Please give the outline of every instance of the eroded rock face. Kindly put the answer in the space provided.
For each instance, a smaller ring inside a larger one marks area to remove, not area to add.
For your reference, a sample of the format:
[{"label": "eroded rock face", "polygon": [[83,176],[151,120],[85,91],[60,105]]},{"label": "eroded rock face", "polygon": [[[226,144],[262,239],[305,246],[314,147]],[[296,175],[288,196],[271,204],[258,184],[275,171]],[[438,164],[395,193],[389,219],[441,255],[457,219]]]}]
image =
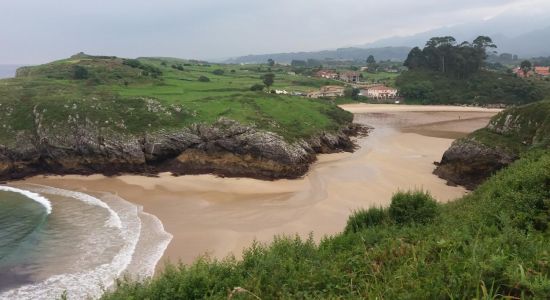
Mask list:
[{"label": "eroded rock face", "polygon": [[349,136],[367,132],[368,128],[352,124],[335,133],[324,133],[310,139],[288,143],[279,135],[259,130],[228,119],[220,119],[217,123],[210,125],[195,125],[179,131],[162,131],[142,136],[133,136],[118,134],[114,132],[100,132],[92,124],[71,128],[63,135],[37,124],[34,134],[22,134],[11,147],[0,146],[0,180],[20,178],[30,175],[46,173],[59,174],[84,174],[101,173],[110,175],[123,172],[136,173],[155,173],[163,171],[171,171],[177,174],[213,173],[223,176],[243,176],[270,179],[299,177],[306,173],[310,164],[315,160],[315,154],[343,151],[353,151],[354,145]]},{"label": "eroded rock face", "polygon": [[444,154],[441,161],[433,173],[448,181],[449,184],[456,185],[461,185],[471,190],[476,187],[499,170],[507,166],[517,159],[516,156],[505,151],[490,147],[480,143],[472,139],[462,139],[454,142],[451,146]]}]

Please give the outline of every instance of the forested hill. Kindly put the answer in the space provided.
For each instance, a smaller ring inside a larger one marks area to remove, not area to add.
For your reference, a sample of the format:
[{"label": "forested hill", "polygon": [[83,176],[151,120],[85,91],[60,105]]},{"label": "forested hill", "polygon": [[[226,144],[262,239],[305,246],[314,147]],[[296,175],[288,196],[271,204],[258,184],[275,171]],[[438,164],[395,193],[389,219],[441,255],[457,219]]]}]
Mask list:
[{"label": "forested hill", "polygon": [[444,104],[463,104],[463,103],[484,105],[491,104],[497,104],[515,105],[528,103],[540,100],[544,97],[543,92],[532,82],[521,79],[510,73],[487,70],[485,64],[487,53],[497,47],[489,37],[483,36],[478,37],[472,42],[463,42],[459,44],[453,37],[448,36],[444,37],[435,37],[429,40],[423,49],[416,47],[411,50],[404,64],[409,70],[403,73],[396,81],[401,93],[407,100],[421,102],[425,104],[439,103]]},{"label": "forested hill", "polygon": [[265,63],[268,59],[272,59],[279,63],[289,63],[293,60],[306,60],[310,59],[321,60],[357,60],[364,61],[368,56],[372,55],[379,60],[384,60],[403,61],[406,57],[411,48],[407,47],[394,47],[372,48],[359,48],[352,47],[348,48],[342,48],[334,50],[329,50],[313,52],[302,52],[282,53],[255,55],[251,55],[234,58],[227,61],[229,63]]}]

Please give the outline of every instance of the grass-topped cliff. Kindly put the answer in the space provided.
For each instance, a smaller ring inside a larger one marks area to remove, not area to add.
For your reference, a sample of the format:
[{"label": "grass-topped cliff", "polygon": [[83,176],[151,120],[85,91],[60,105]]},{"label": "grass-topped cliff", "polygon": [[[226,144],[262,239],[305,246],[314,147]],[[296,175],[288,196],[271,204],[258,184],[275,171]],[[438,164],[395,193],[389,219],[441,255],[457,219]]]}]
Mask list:
[{"label": "grass-topped cliff", "polygon": [[343,233],[324,239],[320,244],[294,237],[280,237],[268,245],[256,244],[244,251],[242,261],[231,258],[220,261],[202,258],[190,266],[171,266],[152,280],[141,282],[121,281],[115,290],[107,293],[102,299],[426,299],[548,299],[550,292],[550,254],[548,250],[550,211],[550,151],[537,151],[531,153],[496,175],[469,195],[448,204],[437,204],[423,193],[399,194],[394,197],[389,208],[373,208],[353,213]]},{"label": "grass-topped cliff", "polygon": [[495,116],[486,127],[474,132],[466,137],[455,141],[450,148],[444,154],[441,162],[434,173],[451,182],[473,188],[498,170],[508,165],[526,152],[536,149],[550,149],[550,101],[547,100],[526,105],[507,109]]},{"label": "grass-topped cliff", "polygon": [[[326,80],[290,75],[284,66],[268,66],[213,65],[203,62],[164,58],[127,59],[107,56],[92,56],[81,53],[70,58],[43,65],[18,69],[16,78],[0,80],[0,173],[1,177],[15,176],[19,173],[35,173],[42,169],[53,172],[92,172],[102,170],[101,165],[112,165],[114,169],[137,171],[152,162],[158,163],[176,157],[187,149],[194,149],[209,155],[221,155],[226,152],[242,157],[247,156],[264,160],[266,168],[274,161],[284,165],[300,165],[294,176],[304,172],[304,165],[310,163],[315,152],[337,150],[352,147],[342,131],[346,130],[352,120],[351,114],[326,101],[318,101],[251,90],[251,86],[261,84],[263,75],[275,74],[274,88],[284,88],[290,91],[305,91],[326,84]],[[202,167],[178,166],[178,172],[185,172],[185,167],[199,173]],[[240,169],[246,170],[246,163],[240,161]],[[234,157],[230,160],[236,163],[240,160]]]},{"label": "grass-topped cliff", "polygon": [[[0,84],[0,99],[5,113],[0,128],[7,134],[14,134],[7,129],[10,125],[17,128],[31,126],[32,108],[39,112],[44,111],[43,115],[48,124],[68,122],[70,115],[89,119],[113,130],[126,129],[132,132],[148,131],[160,128],[176,128],[196,123],[211,124],[222,116],[246,124],[254,124],[259,128],[278,133],[290,140],[307,137],[325,130],[331,131],[351,120],[351,114],[325,102],[287,96],[280,96],[267,93],[249,91],[252,85],[262,83],[261,75],[273,72],[276,76],[273,88],[283,88],[294,91],[306,91],[323,85],[327,81],[288,74],[284,67],[269,69],[265,66],[213,65],[176,59],[146,58],[135,60],[104,56],[79,55],[44,65],[20,68],[15,79],[2,80]],[[209,82],[198,81],[201,76],[207,77]]]}]

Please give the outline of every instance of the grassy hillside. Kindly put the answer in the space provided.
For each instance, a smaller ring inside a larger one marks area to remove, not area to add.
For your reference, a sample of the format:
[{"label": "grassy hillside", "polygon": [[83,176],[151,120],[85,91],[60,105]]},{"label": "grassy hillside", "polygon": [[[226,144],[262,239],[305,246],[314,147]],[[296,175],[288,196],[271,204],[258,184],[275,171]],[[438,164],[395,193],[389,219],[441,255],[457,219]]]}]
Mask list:
[{"label": "grassy hillside", "polygon": [[[350,114],[327,102],[310,100],[299,97],[281,96],[250,90],[251,85],[262,83],[261,76],[272,71],[276,76],[273,88],[283,88],[289,91],[307,91],[326,84],[326,80],[290,75],[284,67],[275,67],[270,70],[265,66],[216,65],[173,59],[145,58],[134,60],[111,57],[79,54],[70,58],[35,67],[26,67],[19,70],[17,78],[0,80],[0,144],[8,145],[15,140],[20,132],[34,132],[38,123],[59,134],[75,123],[85,126],[89,124],[99,125],[101,129],[117,131],[123,133],[138,134],[158,130],[172,130],[198,123],[211,124],[221,117],[225,117],[266,130],[278,133],[290,141],[310,136],[321,131],[333,131],[353,118]],[[209,77],[208,83],[199,81],[200,76]]]},{"label": "grassy hillside", "polygon": [[481,71],[465,79],[459,79],[450,77],[438,72],[419,69],[420,70],[410,70],[402,73],[396,80],[396,84],[403,96],[410,102],[419,102],[425,104],[476,104],[480,105],[495,104],[518,105],[539,101],[544,98],[543,90],[534,83],[521,79],[509,74],[498,73],[486,71]]},{"label": "grassy hillside", "polygon": [[550,100],[539,102],[519,107],[510,108],[500,113],[492,119],[488,126],[473,133],[468,137],[489,146],[505,150],[512,154],[517,155],[533,148],[546,148],[550,147]]},{"label": "grassy hillside", "polygon": [[496,175],[471,194],[448,204],[435,204],[428,195],[421,192],[396,194],[389,209],[374,208],[355,212],[350,218],[344,232],[335,236],[326,238],[317,246],[312,240],[280,236],[270,245],[255,244],[245,251],[242,260],[228,259],[221,261],[202,258],[190,266],[170,266],[155,279],[142,283],[122,281],[116,290],[105,295],[103,299],[300,299],[306,298],[325,299],[347,298],[390,299],[471,299],[522,298],[547,299],[550,294],[550,254],[548,250],[550,211],[550,151],[531,153]]}]

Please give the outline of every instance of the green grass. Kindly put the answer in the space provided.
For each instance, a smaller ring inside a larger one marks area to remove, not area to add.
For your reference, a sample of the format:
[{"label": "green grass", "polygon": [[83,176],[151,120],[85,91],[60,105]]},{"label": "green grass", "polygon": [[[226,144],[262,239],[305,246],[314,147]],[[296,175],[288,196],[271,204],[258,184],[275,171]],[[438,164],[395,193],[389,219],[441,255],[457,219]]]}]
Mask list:
[{"label": "green grass", "polygon": [[[521,298],[546,299],[550,296],[550,234],[548,227],[550,216],[550,152],[531,152],[508,168],[500,172],[472,193],[451,203],[437,205],[437,213],[422,222],[399,222],[385,209],[377,209],[355,213],[348,223],[357,223],[353,230],[325,238],[317,245],[312,238],[304,240],[297,237],[277,237],[272,244],[254,244],[244,251],[242,261],[230,257],[221,261],[203,257],[191,265],[171,265],[156,278],[143,282],[121,280],[116,289],[104,295],[102,299],[228,299],[254,299],[254,295],[262,299],[479,299]],[[402,194],[408,207],[414,195]]]},{"label": "green grass", "polygon": [[[133,67],[120,58],[78,55],[67,59],[40,66],[23,68],[14,79],[0,80],[0,144],[11,145],[21,133],[34,134],[39,119],[46,132],[61,135],[78,126],[92,126],[106,132],[111,131],[127,134],[138,134],[160,130],[175,130],[197,123],[212,124],[221,117],[233,119],[248,125],[254,125],[261,129],[276,132],[289,141],[306,138],[324,131],[334,131],[352,120],[352,115],[339,109],[333,102],[249,91],[251,86],[263,82],[259,77],[268,72],[272,72],[277,76],[273,88],[284,89],[290,92],[305,92],[333,82],[299,75],[289,75],[290,67],[279,66],[270,70],[264,65],[212,65],[204,63],[174,59],[140,58],[138,67]],[[86,68],[88,77],[77,81],[74,74],[76,66]],[[211,82],[201,82],[197,79],[202,76],[208,77]],[[163,75],[155,75],[147,70],[159,70]],[[183,70],[173,69],[172,64],[182,65]],[[223,70],[223,75],[216,75],[214,70]]]},{"label": "green grass", "polygon": [[361,72],[363,76],[362,82],[363,81],[365,81],[371,83],[382,83],[388,86],[393,87],[395,86],[395,82],[396,78],[401,74],[399,73],[381,72],[373,73],[365,72]]},{"label": "green grass", "polygon": [[466,139],[473,139],[491,147],[503,149],[513,154],[518,155],[533,148],[546,148],[550,147],[550,101],[546,100],[518,107],[510,108],[493,117],[488,127],[479,130],[469,135]]}]

